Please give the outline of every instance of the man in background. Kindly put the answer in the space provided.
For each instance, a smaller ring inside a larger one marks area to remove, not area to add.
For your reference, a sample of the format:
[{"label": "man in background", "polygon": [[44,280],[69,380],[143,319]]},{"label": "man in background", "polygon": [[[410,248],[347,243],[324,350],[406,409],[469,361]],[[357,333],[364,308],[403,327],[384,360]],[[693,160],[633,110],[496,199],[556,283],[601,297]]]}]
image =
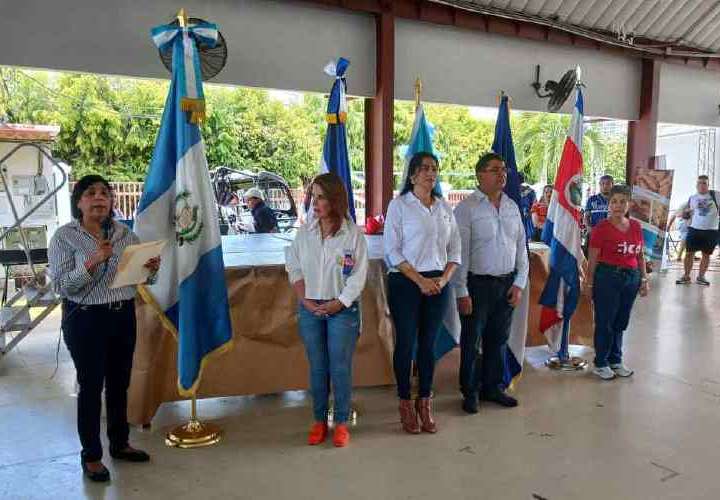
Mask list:
[{"label": "man in background", "polygon": [[705,277],[710,258],[718,242],[720,219],[718,205],[717,192],[709,190],[709,179],[707,175],[700,175],[697,180],[697,193],[691,196],[688,201],[688,206],[682,215],[690,221],[686,241],[686,253],[684,263],[684,275],[675,282],[679,285],[683,285],[691,283],[690,275],[692,270],[696,252],[700,251],[702,254],[696,283],[707,287],[711,284]]},{"label": "man in background", "polygon": [[272,209],[265,204],[263,194],[260,189],[253,187],[244,192],[244,197],[246,202],[251,211],[254,222],[254,232],[259,233],[265,233],[278,232],[278,228],[277,219]]},{"label": "man in background", "polygon": [[593,227],[603,220],[607,218],[610,193],[614,184],[614,180],[612,176],[606,174],[601,177],[599,183],[600,192],[590,197],[587,202],[584,213],[584,222],[587,232],[586,241],[584,247],[585,254],[587,255],[587,245],[590,239],[590,235]]}]

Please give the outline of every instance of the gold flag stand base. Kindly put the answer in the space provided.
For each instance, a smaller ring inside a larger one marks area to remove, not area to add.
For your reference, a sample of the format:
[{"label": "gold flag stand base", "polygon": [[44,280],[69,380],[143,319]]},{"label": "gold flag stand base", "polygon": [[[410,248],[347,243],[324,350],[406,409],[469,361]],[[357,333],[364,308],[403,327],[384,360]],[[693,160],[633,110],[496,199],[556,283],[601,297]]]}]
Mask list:
[{"label": "gold flag stand base", "polygon": [[572,356],[566,359],[562,359],[557,356],[553,356],[546,361],[546,366],[552,370],[565,371],[577,371],[585,369],[588,365],[588,362],[584,359],[580,357]]},{"label": "gold flag stand base", "polygon": [[192,414],[189,422],[173,429],[166,435],[165,444],[170,447],[176,447],[186,449],[204,447],[213,445],[217,443],[221,440],[222,430],[217,426],[213,424],[200,422],[197,418],[196,403],[196,397],[194,394],[191,401],[192,407]]}]

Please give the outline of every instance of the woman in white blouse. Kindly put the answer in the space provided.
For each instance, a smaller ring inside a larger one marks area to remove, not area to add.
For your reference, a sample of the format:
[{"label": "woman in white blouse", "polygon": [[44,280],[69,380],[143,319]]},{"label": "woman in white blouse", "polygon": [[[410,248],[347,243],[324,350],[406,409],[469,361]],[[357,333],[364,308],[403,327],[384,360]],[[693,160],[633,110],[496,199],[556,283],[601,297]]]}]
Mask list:
[{"label": "woman in white blouse", "polygon": [[363,234],[348,216],[348,196],[341,179],[334,173],[318,175],[311,184],[314,217],[301,227],[286,256],[286,268],[299,302],[298,313],[299,332],[305,346],[310,368],[310,380],[313,403],[314,422],[308,437],[308,445],[318,445],[326,439],[328,431],[327,417],[330,382],[333,388],[335,429],[333,439],[334,446],[341,447],[348,445],[349,435],[346,423],[350,414],[352,379],[352,357],[359,333],[360,315],[358,301],[365,284],[368,264],[367,245]]},{"label": "woman in white blouse", "polygon": [[[435,433],[437,429],[432,413],[431,396],[434,368],[434,346],[448,300],[447,284],[460,261],[461,249],[458,230],[451,207],[436,189],[438,174],[438,160],[433,154],[420,152],[411,159],[405,184],[400,195],[389,203],[384,231],[385,258],[390,268],[388,283],[388,301],[396,332],[396,342],[393,360],[400,401],[399,409],[403,430],[412,434],[423,432]],[[415,344],[417,344],[417,363],[419,378],[419,397],[413,406],[410,394],[411,363]]]}]

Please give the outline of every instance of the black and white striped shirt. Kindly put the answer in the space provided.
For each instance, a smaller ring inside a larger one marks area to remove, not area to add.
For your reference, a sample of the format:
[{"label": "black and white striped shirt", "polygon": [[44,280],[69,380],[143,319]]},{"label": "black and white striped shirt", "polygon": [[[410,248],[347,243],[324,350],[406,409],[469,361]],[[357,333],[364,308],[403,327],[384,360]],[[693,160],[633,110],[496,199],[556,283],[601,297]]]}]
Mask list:
[{"label": "black and white striped shirt", "polygon": [[132,299],[136,294],[136,287],[132,286],[113,289],[109,288],[115,277],[120,257],[127,246],[139,243],[139,238],[124,224],[113,221],[110,239],[113,247],[113,255],[103,264],[98,265],[92,274],[86,270],[85,263],[98,249],[98,240],[80,225],[79,221],[73,221],[57,229],[50,242],[48,252],[49,265],[48,273],[53,285],[53,290],[64,299],[88,305],[104,304]]}]

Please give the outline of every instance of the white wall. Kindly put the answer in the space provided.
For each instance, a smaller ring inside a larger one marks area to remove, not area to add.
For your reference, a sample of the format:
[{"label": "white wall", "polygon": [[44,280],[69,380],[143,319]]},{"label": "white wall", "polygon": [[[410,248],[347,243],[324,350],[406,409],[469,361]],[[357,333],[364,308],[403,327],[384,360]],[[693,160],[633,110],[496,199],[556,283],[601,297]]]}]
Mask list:
[{"label": "white wall", "polygon": [[[398,20],[396,26],[396,99],[413,99],[415,79],[420,76],[423,82],[423,97],[425,101],[496,107],[498,92],[502,89],[512,97],[512,107],[517,110],[546,111],[547,101],[538,98],[530,84],[534,81],[536,64],[541,64],[541,82],[550,79],[558,80],[564,72],[580,64],[586,84],[585,109],[587,115],[626,119],[638,119],[640,80],[640,60],[610,55],[601,51],[528,40],[409,21]],[[575,100],[572,96],[562,109],[569,113]]]},{"label": "white wall", "polygon": [[673,135],[659,135],[657,141],[657,155],[665,155],[667,168],[675,171],[673,181],[673,190],[670,208],[675,209],[685,202],[695,192],[698,164],[698,135],[694,133]]},{"label": "white wall", "polygon": [[[701,161],[699,149],[700,143],[700,134],[707,130],[703,127],[663,124],[658,127],[657,154],[666,156],[667,168],[675,170],[671,208],[675,208],[687,201],[690,196],[696,192],[696,181],[699,170],[699,165]],[[714,161],[714,178],[711,178],[711,188],[717,190],[720,186],[720,133],[715,133],[714,158],[707,158],[706,161]],[[702,154],[708,154],[705,150]]]},{"label": "white wall", "polygon": [[351,61],[348,77],[350,94],[373,96],[375,85],[375,22],[370,15],[320,8],[299,2],[285,2],[270,0],[156,0],[142,2],[130,0],[21,0],[0,0],[0,64],[9,65],[145,77],[169,78],[148,33],[153,26],[171,21],[182,5],[189,15],[217,23],[228,44],[227,66],[214,82],[292,90],[327,92],[332,84],[322,70],[328,61],[343,56]]},{"label": "white wall", "polygon": [[720,113],[717,108],[720,103],[720,72],[703,70],[672,64],[664,63],[661,68],[658,118],[658,122],[693,125],[720,126]]}]

